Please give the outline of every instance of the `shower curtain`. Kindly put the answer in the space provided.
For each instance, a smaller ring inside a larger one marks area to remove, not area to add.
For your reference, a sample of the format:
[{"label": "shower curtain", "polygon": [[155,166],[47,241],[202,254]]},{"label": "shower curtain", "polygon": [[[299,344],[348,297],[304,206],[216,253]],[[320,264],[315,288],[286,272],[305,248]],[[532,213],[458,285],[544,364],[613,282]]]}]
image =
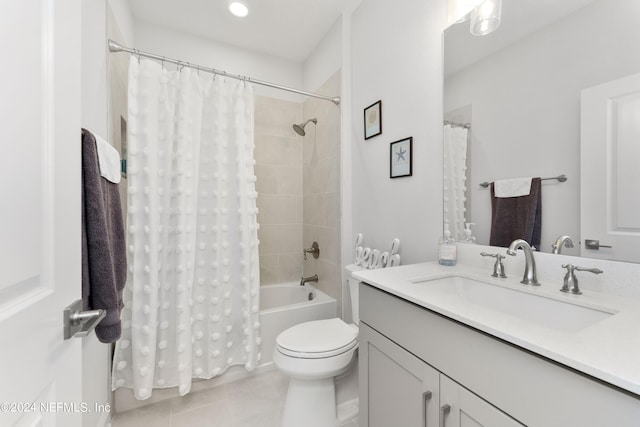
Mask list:
[{"label": "shower curtain", "polygon": [[178,386],[180,395],[190,392],[192,378],[212,378],[237,363],[252,371],[259,359],[259,277],[256,198],[253,151],[254,147],[253,128],[254,100],[252,86],[241,81],[229,80],[185,68],[180,71],[168,71],[156,62],[132,57],[129,70],[127,243],[129,268],[122,313],[123,333],[116,345],[111,386],[132,388],[137,399],[149,398],[153,389]]},{"label": "shower curtain", "polygon": [[466,220],[466,211],[465,204],[466,200],[467,138],[468,129],[461,127],[453,127],[448,124],[444,126],[444,222],[449,224],[451,235],[458,240],[462,234]]}]

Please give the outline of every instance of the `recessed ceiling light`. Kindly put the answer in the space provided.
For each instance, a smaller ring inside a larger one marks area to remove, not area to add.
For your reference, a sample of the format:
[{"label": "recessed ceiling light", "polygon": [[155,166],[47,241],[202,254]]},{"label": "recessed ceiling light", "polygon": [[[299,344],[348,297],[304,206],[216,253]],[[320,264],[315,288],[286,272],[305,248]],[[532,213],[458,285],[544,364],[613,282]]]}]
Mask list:
[{"label": "recessed ceiling light", "polygon": [[232,1],[234,2],[229,3],[229,11],[234,15],[238,17],[245,17],[248,15],[249,11],[247,5],[241,2],[237,1]]}]

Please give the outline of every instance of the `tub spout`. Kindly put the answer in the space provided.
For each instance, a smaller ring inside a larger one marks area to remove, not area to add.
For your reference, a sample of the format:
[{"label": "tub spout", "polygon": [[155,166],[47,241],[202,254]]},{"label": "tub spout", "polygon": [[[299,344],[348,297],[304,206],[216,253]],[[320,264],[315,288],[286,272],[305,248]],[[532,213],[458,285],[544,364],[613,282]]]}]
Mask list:
[{"label": "tub spout", "polygon": [[315,282],[317,283],[319,279],[317,274],[314,275],[309,277],[301,277],[300,284],[300,286],[304,286],[306,282]]}]

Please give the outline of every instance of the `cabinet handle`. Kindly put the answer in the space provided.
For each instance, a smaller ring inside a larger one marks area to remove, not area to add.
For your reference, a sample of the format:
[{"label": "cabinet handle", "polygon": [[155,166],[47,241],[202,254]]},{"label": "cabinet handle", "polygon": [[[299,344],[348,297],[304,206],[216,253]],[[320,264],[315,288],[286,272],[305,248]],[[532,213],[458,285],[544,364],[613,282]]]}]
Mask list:
[{"label": "cabinet handle", "polygon": [[445,420],[446,416],[450,413],[451,407],[449,404],[445,404],[440,407],[440,411],[439,426],[441,427],[445,427]]},{"label": "cabinet handle", "polygon": [[423,394],[423,423],[424,427],[428,427],[427,424],[428,423],[427,416],[427,403],[432,397],[432,392],[430,391],[425,391]]}]

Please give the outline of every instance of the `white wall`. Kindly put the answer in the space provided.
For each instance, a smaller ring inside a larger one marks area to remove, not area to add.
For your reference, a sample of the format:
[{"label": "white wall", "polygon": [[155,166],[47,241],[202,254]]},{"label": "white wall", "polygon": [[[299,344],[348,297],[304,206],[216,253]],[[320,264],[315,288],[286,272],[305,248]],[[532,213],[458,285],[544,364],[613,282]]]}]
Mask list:
[{"label": "white wall", "polygon": [[[106,22],[106,0],[82,1],[82,31],[81,52],[82,58],[81,81],[81,126],[105,138],[107,137],[107,109],[108,105],[107,90],[107,61]],[[110,346],[99,342],[93,332],[86,337],[82,339],[82,376],[83,380],[82,400],[91,405],[93,401],[104,405],[110,401],[110,392],[108,383],[110,359]],[[107,424],[109,413],[89,412],[83,414],[82,425],[87,426],[102,426]]]},{"label": "white wall", "polygon": [[[392,2],[385,0],[364,0],[351,18],[352,115],[351,143],[352,217],[352,243],[356,233],[363,232],[366,246],[387,249],[392,238],[396,237],[401,240],[402,264],[436,259],[437,242],[442,230],[442,67],[441,34],[446,22],[444,0],[400,0]],[[389,179],[389,144],[394,141],[413,135],[413,177]],[[363,134],[363,109],[379,99],[382,100],[382,134],[366,141]]]},{"label": "white wall", "polygon": [[82,126],[94,133],[106,138],[107,132],[107,64],[106,23],[106,0],[82,2],[82,39],[81,43],[82,67],[81,71],[82,81],[82,115],[81,120]]},{"label": "white wall", "polygon": [[135,46],[134,27],[134,19],[129,4],[129,0],[108,0],[108,3],[117,22],[118,27],[123,38],[122,42],[128,47]]},{"label": "white wall", "polygon": [[[637,3],[626,0],[599,0],[568,17],[447,78],[445,112],[472,104],[472,164],[469,184],[472,198],[471,221],[477,223],[474,233],[480,243],[489,244],[491,212],[489,190],[478,187],[480,182],[524,176],[548,177],[567,174],[568,182],[543,181],[542,196],[542,232],[541,249],[548,253],[557,236],[567,234],[579,241],[580,232],[580,167],[580,91],[585,88],[637,72],[640,67],[640,55],[630,53],[628,46],[618,40],[640,40],[640,25],[636,23],[640,8]],[[569,254],[579,254],[579,248],[577,244],[575,249],[565,251]],[[598,29],[592,29],[593,22],[598,22]]]},{"label": "white wall", "polygon": [[[341,68],[342,62],[342,18],[339,18],[309,55],[303,65],[303,85],[302,89],[312,92],[316,92],[323,84]],[[325,94],[329,96],[339,96],[339,94]]]},{"label": "white wall", "polygon": [[[135,23],[135,48],[144,51],[228,72],[299,89],[303,87],[303,68],[302,64],[268,55],[251,51],[211,40],[179,32],[142,21],[138,20]],[[260,86],[256,86],[255,94],[298,102],[302,102],[304,97],[280,90]]]}]

